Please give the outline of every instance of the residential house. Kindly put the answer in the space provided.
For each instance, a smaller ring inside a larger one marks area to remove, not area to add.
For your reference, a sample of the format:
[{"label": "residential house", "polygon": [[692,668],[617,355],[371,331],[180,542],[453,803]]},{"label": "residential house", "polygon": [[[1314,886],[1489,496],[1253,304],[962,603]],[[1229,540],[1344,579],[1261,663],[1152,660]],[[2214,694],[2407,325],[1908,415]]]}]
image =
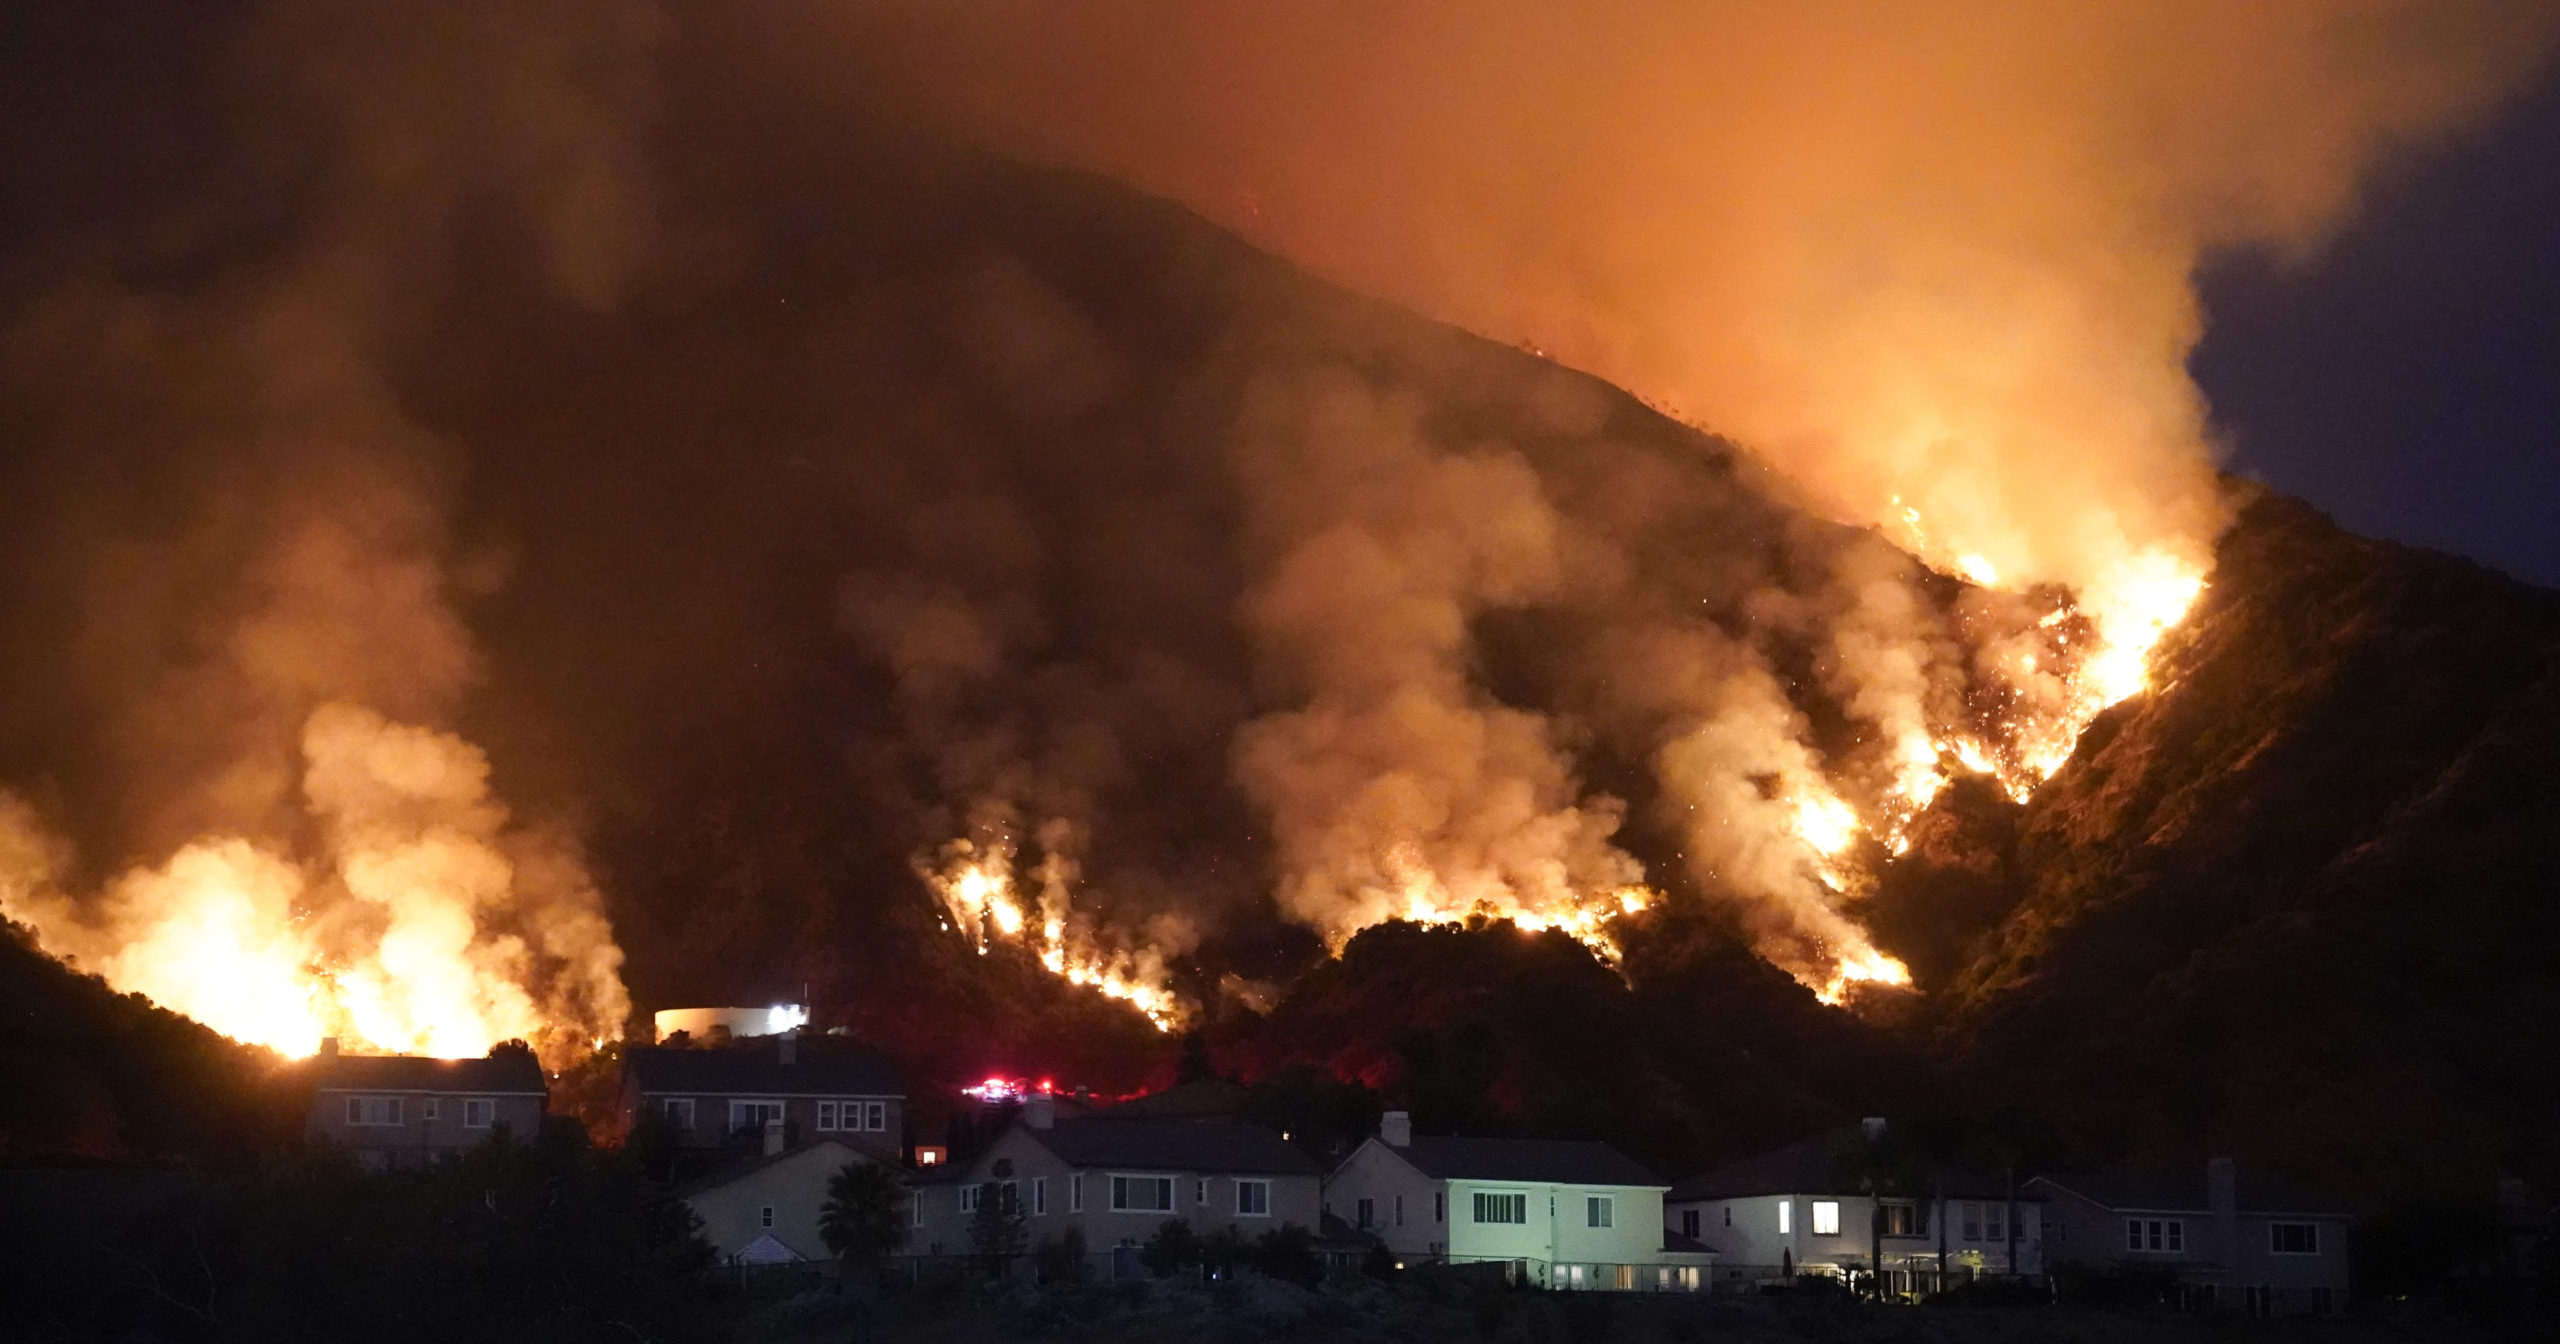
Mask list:
[{"label": "residential house", "polygon": [[1666,1197],[1666,1211],[1675,1230],[1718,1247],[1720,1275],[1730,1283],[1774,1282],[1805,1273],[1828,1274],[1881,1269],[1886,1293],[1910,1298],[1983,1277],[2043,1274],[2044,1223],[2040,1196],[2001,1177],[1949,1169],[1889,1170],[1873,1157],[1888,1152],[1885,1121],[1871,1118],[1858,1127],[1809,1139],[1681,1181]]},{"label": "residential house", "polygon": [[837,1138],[824,1138],[793,1148],[781,1148],[777,1127],[771,1149],[756,1160],[730,1168],[680,1189],[677,1194],[702,1222],[701,1233],[727,1262],[743,1265],[768,1265],[826,1261],[831,1255],[818,1231],[830,1180],[850,1163],[873,1163],[879,1159]]},{"label": "residential house", "polygon": [[828,1138],[882,1161],[897,1162],[902,1147],[904,1094],[896,1067],[886,1056],[846,1041],[787,1034],[714,1048],[633,1047],[624,1057],[620,1104],[627,1122],[636,1124],[644,1114],[657,1117],[683,1148],[759,1145],[769,1122],[780,1120],[785,1149]]},{"label": "residential house", "polygon": [[2345,1307],[2349,1285],[2348,1229],[2352,1215],[2341,1206],[2264,1182],[2242,1182],[2233,1159],[2217,1157],[2206,1164],[2199,1179],[2115,1175],[2038,1177],[2029,1184],[2051,1202],[2049,1257],[2055,1262],[2101,1270],[2158,1272],[2170,1278],[2188,1306],[2266,1316],[2336,1313]]},{"label": "residential house", "polygon": [[1325,1211],[1355,1231],[1373,1236],[1401,1260],[1508,1264],[1517,1278],[1537,1286],[1571,1289],[1700,1291],[1715,1256],[1692,1238],[1674,1247],[1662,1220],[1666,1182],[1606,1144],[1592,1141],[1415,1136],[1406,1112],[1388,1112],[1377,1135],[1361,1144],[1324,1182]]},{"label": "residential house", "polygon": [[1022,1212],[1030,1247],[1078,1229],[1090,1254],[1112,1254],[1119,1272],[1134,1272],[1134,1252],[1170,1220],[1183,1221],[1203,1238],[1229,1228],[1249,1238],[1292,1224],[1314,1231],[1320,1215],[1322,1168],[1269,1130],[1249,1124],[1109,1116],[1061,1117],[1052,1098],[1035,1094],[994,1142],[972,1157],[910,1178],[913,1255],[953,1256],[973,1253],[971,1230],[981,1198],[1001,1198]]},{"label": "residential house", "polygon": [[340,1054],[335,1038],[329,1038],[312,1064],[313,1094],[305,1129],[312,1138],[326,1138],[346,1148],[368,1169],[412,1167],[459,1154],[502,1132],[530,1140],[539,1130],[547,1107],[547,1084],[539,1064],[529,1050],[503,1049],[479,1059],[442,1059],[417,1056]]}]

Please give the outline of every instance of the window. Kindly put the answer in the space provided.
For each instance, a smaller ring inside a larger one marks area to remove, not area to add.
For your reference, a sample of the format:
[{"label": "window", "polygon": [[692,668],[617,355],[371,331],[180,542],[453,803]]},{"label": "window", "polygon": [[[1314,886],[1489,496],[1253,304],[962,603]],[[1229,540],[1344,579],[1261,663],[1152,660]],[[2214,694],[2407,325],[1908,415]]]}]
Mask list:
[{"label": "window", "polygon": [[825,1132],[837,1130],[839,1114],[838,1103],[832,1100],[820,1100],[816,1106],[816,1130]]},{"label": "window", "polygon": [[1267,1217],[1270,1212],[1270,1183],[1266,1180],[1247,1180],[1241,1179],[1235,1182],[1236,1196],[1236,1213],[1240,1216]]},{"label": "window", "polygon": [[397,1126],[403,1123],[401,1099],[396,1097],[351,1097],[346,1100],[346,1123],[351,1126]]},{"label": "window", "polygon": [[2244,1289],[2244,1310],[2247,1315],[2253,1317],[2266,1317],[2273,1315],[2273,1295],[2270,1287],[2263,1285],[2247,1285]]},{"label": "window", "polygon": [[729,1105],[729,1126],[732,1132],[759,1131],[770,1121],[777,1121],[783,1118],[783,1104],[779,1101],[733,1101]]},{"label": "window", "polygon": [[1031,1213],[1034,1217],[1047,1215],[1046,1177],[1032,1179],[1032,1198]]},{"label": "window", "polygon": [[1434,1224],[1441,1224],[1446,1222],[1446,1191],[1435,1191],[1433,1196],[1434,1206]]},{"label": "window", "polygon": [[690,1130],[694,1127],[695,1104],[692,1098],[669,1098],[662,1101],[663,1116],[670,1125],[681,1130]]},{"label": "window", "polygon": [[1792,1235],[1792,1200],[1781,1201],[1778,1207],[1778,1231],[1780,1235]]},{"label": "window", "polygon": [[1070,1212],[1082,1212],[1084,1205],[1083,1188],[1084,1178],[1081,1173],[1071,1174],[1069,1181]]},{"label": "window", "polygon": [[760,1215],[759,1222],[761,1227],[770,1229],[774,1226],[775,1218],[775,1211],[774,1206],[760,1206]]},{"label": "window", "polygon": [[1594,1195],[1586,1197],[1586,1226],[1590,1228],[1610,1228],[1614,1226],[1614,1197]]},{"label": "window", "polygon": [[1614,1288],[1619,1291],[1632,1291],[1635,1287],[1635,1266],[1623,1263],[1614,1266],[1613,1281]]},{"label": "window", "polygon": [[1172,1177],[1112,1176],[1111,1181],[1111,1210],[1117,1212],[1172,1212],[1174,1207],[1174,1182]]},{"label": "window", "polygon": [[465,1128],[492,1128],[495,1122],[495,1103],[493,1099],[465,1099],[462,1109],[462,1122]]},{"label": "window", "polygon": [[978,1210],[980,1203],[980,1187],[964,1184],[959,1191],[958,1207],[961,1214],[973,1214]]},{"label": "window", "polygon": [[2132,1252],[2159,1253],[2183,1253],[2183,1221],[2175,1219],[2127,1219],[2127,1251]]},{"label": "window", "polygon": [[421,1104],[421,1122],[436,1122],[440,1116],[440,1104],[438,1098],[430,1097],[424,1099]]},{"label": "window", "polygon": [[1375,1204],[1372,1198],[1363,1197],[1356,1201],[1356,1225],[1359,1229],[1366,1230],[1375,1227]]},{"label": "window", "polygon": [[1840,1235],[1840,1204],[1836,1201],[1813,1201],[1811,1233],[1824,1236]]},{"label": "window", "polygon": [[1986,1240],[2005,1241],[2007,1236],[2006,1219],[2006,1209],[2002,1204],[1993,1203],[1984,1205],[1984,1227]]},{"label": "window", "polygon": [[1966,1202],[1961,1206],[1962,1218],[1962,1239],[1966,1241],[1978,1241],[1982,1239],[1983,1227],[1983,1208],[1979,1202]]},{"label": "window", "polygon": [[1206,1208],[1208,1183],[1203,1177],[1196,1182],[1195,1195],[1195,1208]]},{"label": "window", "polygon": [[1404,1204],[1404,1199],[1402,1194],[1397,1194],[1394,1198],[1394,1221],[1396,1226],[1403,1226],[1405,1221]]},{"label": "window", "polygon": [[1726,1205],[1721,1208],[1722,1216],[1722,1225],[1728,1228],[1732,1226],[1732,1210],[1730,1205]]},{"label": "window", "polygon": [[1926,1210],[1925,1206],[1915,1204],[1890,1203],[1881,1205],[1882,1235],[1901,1237],[1925,1237],[1928,1233]]},{"label": "window", "polygon": [[1699,1237],[1702,1229],[1700,1211],[1696,1209],[1689,1209],[1682,1212],[1682,1234],[1693,1239]]},{"label": "window", "polygon": [[2271,1253],[2285,1255],[2319,1255],[2318,1228],[2316,1224],[2295,1222],[2274,1222],[2269,1224]]},{"label": "window", "polygon": [[921,1193],[910,1196],[906,1202],[908,1206],[910,1227],[923,1227],[924,1221]]},{"label": "window", "polygon": [[1473,1195],[1474,1221],[1479,1224],[1512,1224],[1525,1226],[1527,1217],[1526,1193],[1500,1193],[1478,1192]]},{"label": "window", "polygon": [[862,1129],[873,1132],[884,1132],[886,1128],[886,1103],[882,1101],[869,1101],[862,1103]]}]

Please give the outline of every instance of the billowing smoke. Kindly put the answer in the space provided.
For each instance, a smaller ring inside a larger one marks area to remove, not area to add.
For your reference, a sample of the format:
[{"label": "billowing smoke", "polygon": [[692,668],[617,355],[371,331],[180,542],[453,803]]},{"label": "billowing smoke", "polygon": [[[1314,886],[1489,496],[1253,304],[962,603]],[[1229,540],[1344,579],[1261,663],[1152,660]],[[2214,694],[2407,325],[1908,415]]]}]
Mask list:
[{"label": "billowing smoke", "polygon": [[2189,276],[2205,249],[2243,244],[2310,246],[2352,206],[2359,180],[2384,154],[2476,115],[2542,62],[2560,22],[2551,5],[2503,3],[2108,3],[2031,8],[1991,3],[1641,3],[1595,10],[1524,2],[1195,6],[1171,0],[1029,0],[958,7],[846,2],[842,22],[897,54],[881,88],[970,117],[993,139],[1130,176],[1323,272],[1501,339],[1525,341],[1663,402],[1758,451],[1840,518],[1881,526],[1936,565],[2007,586],[2060,581],[2118,612],[2150,555],[2198,568],[2220,520],[2200,404],[2182,365],[2200,327]]},{"label": "billowing smoke", "polygon": [[[41,593],[0,592],[16,650],[0,738],[21,794],[0,816],[0,895],[54,947],[190,1004],[191,946],[284,976],[283,1007],[404,1047],[610,1033],[624,1008],[603,902],[566,832],[501,808],[529,771],[607,817],[646,875],[666,983],[703,961],[864,955],[874,899],[1177,1020],[1176,962],[1251,904],[1339,941],[1379,919],[1501,915],[1612,947],[1614,919],[1662,895],[1730,898],[1765,954],[1820,990],[1900,975],[1860,932],[1868,869],[1955,773],[1988,771],[2019,793],[2061,766],[2091,715],[2143,685],[2145,650],[2195,597],[2221,513],[2200,404],[2181,367],[2199,320],[2187,275],[2215,247],[2316,245],[2385,154],[2471,118],[2550,49],[2547,6],[1628,4],[1586,13],[1519,2],[1201,6],[1157,0],[452,6],[421,15],[279,0],[219,39],[197,168],[8,244],[0,432],[44,451],[14,476],[0,551]],[[953,132],[1158,190],[1301,265],[1552,360],[1503,351],[1312,284],[1148,201],[953,151]],[[1681,432],[1559,364],[1592,371],[1724,437]]]},{"label": "billowing smoke", "polygon": [[[304,1054],[332,1033],[375,1048],[466,1054],[521,1037],[554,1056],[618,1033],[628,1012],[614,940],[574,846],[556,834],[509,825],[481,753],[448,731],[479,664],[457,603],[494,571],[456,556],[445,520],[458,458],[409,412],[383,361],[407,324],[433,306],[467,213],[509,201],[548,282],[579,305],[606,305],[644,245],[647,213],[621,133],[636,115],[650,11],[614,0],[523,15],[489,6],[404,24],[321,2],[266,4],[228,44],[221,105],[251,125],[221,166],[292,204],[277,238],[199,238],[185,215],[58,242],[57,276],[0,348],[40,439],[139,465],[132,494],[76,477],[61,483],[67,536],[50,568],[82,575],[70,658],[89,677],[86,705],[115,749],[121,813],[91,867],[135,863],[85,901],[64,895],[60,861],[22,865],[0,905],[54,951],[241,1038]],[[221,255],[229,281],[184,292],[126,281],[168,261]],[[10,829],[35,833],[33,809],[11,804]]]}]

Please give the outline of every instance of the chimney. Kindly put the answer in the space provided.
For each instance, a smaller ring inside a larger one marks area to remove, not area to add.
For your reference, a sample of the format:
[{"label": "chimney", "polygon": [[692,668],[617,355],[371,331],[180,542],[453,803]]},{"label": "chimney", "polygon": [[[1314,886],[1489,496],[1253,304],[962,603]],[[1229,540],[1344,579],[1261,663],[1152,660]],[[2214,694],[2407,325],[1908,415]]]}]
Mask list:
[{"label": "chimney", "polygon": [[2238,1220],[2236,1182],[2236,1163],[2230,1156],[2210,1158],[2207,1165],[2207,1193],[2219,1243],[2216,1252],[2228,1264],[2233,1264],[2238,1253]]},{"label": "chimney", "polygon": [[763,1127],[762,1150],[765,1156],[779,1155],[784,1149],[784,1122],[778,1118],[766,1120]]},{"label": "chimney", "polygon": [[1050,1130],[1054,1128],[1055,1118],[1055,1100],[1053,1096],[1045,1093],[1034,1092],[1024,1098],[1022,1109],[1023,1122],[1027,1127],[1037,1130]]},{"label": "chimney", "polygon": [[337,1036],[329,1036],[322,1039],[319,1045],[318,1056],[323,1061],[332,1061],[339,1057],[340,1049],[340,1042]]},{"label": "chimney", "polygon": [[793,1065],[796,1061],[797,1029],[780,1034],[778,1046],[779,1063],[784,1066]]},{"label": "chimney", "polygon": [[1864,1117],[1860,1123],[1864,1137],[1870,1144],[1881,1141],[1886,1131],[1888,1121],[1883,1117]]},{"label": "chimney", "polygon": [[1380,1137],[1387,1145],[1397,1148],[1405,1148],[1410,1146],[1412,1135],[1410,1112],[1397,1110],[1384,1112],[1380,1126]]}]

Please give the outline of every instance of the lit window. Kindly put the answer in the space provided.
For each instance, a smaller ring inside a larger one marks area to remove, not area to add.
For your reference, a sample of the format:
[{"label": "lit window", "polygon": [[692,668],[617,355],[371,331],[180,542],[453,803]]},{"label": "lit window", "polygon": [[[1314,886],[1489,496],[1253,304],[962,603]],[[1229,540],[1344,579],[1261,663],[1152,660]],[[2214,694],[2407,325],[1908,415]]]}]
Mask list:
[{"label": "lit window", "polygon": [[1586,1200],[1586,1226],[1592,1228],[1610,1228],[1614,1226],[1614,1198],[1610,1196],[1589,1196]]},{"label": "lit window", "polygon": [[1811,1230],[1814,1235],[1838,1235],[1840,1231],[1840,1204],[1836,1201],[1813,1201],[1812,1206],[1812,1219]]},{"label": "lit window", "polygon": [[1236,1182],[1236,1211],[1239,1216],[1268,1216],[1270,1212],[1270,1183],[1266,1180],[1240,1180]]},{"label": "lit window", "polygon": [[1778,1230],[1780,1235],[1790,1235],[1792,1231],[1792,1200],[1781,1201],[1778,1207]]},{"label": "lit window", "polygon": [[466,1099],[463,1103],[463,1125],[467,1128],[492,1128],[495,1121],[495,1103],[493,1099]]}]

